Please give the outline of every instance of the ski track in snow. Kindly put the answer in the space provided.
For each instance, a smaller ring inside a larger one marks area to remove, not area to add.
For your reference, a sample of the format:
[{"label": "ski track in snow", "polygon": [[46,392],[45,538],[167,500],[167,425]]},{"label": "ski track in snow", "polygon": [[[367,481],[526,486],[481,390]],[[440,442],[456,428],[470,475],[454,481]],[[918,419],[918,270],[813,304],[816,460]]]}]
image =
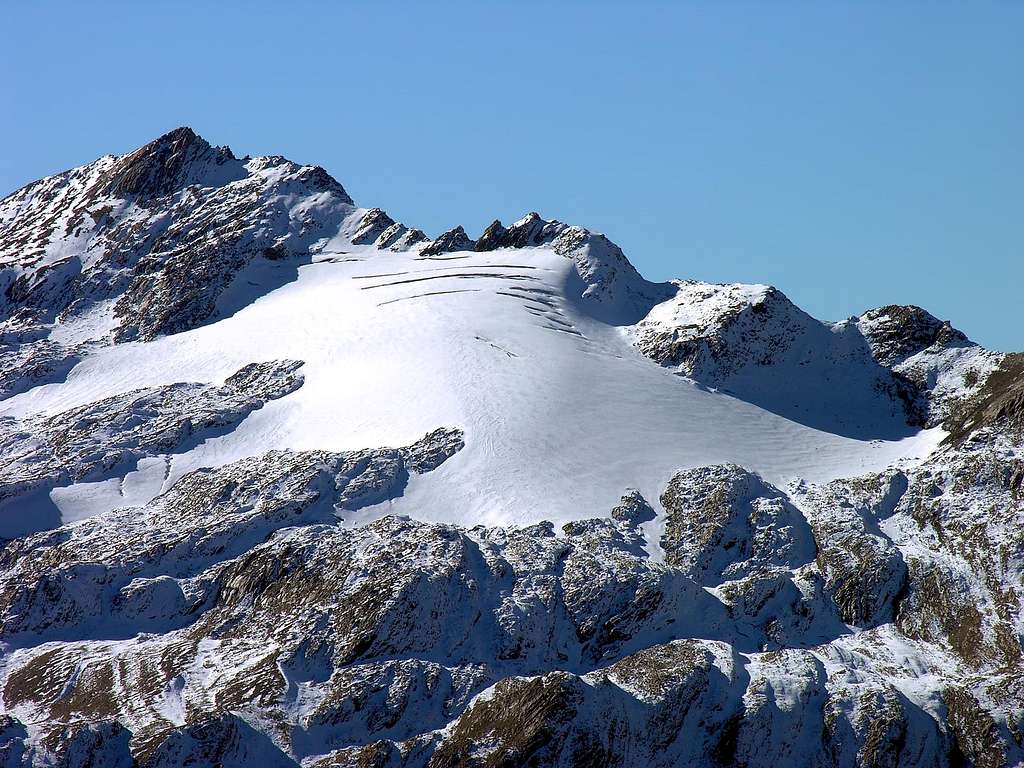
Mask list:
[{"label": "ski track in snow", "polygon": [[[58,489],[51,495],[66,521],[149,499],[187,472],[276,449],[341,450],[406,445],[439,426],[463,427],[468,447],[429,476],[413,478],[404,496],[381,508],[368,507],[348,522],[360,522],[388,512],[465,524],[529,524],[543,519],[555,522],[605,515],[627,487],[636,487],[659,509],[658,496],[677,468],[734,461],[781,487],[798,477],[816,482],[878,470],[897,461],[915,462],[932,451],[944,434],[936,428],[899,441],[858,441],[809,428],[732,397],[707,390],[656,365],[631,346],[623,330],[589,317],[563,291],[573,275],[573,262],[544,248],[485,254],[468,253],[425,259],[413,252],[361,251],[358,259],[320,259],[299,269],[298,278],[217,323],[148,342],[106,347],[85,358],[62,383],[41,386],[0,403],[0,416],[55,412],[140,387],[184,381],[219,382],[250,362],[289,358],[303,360],[304,386],[250,414],[234,432],[206,441],[184,454],[144,461],[123,480]],[[458,260],[458,272],[421,265],[436,260]],[[512,266],[532,274],[495,272]],[[401,278],[367,285],[368,279]]]}]

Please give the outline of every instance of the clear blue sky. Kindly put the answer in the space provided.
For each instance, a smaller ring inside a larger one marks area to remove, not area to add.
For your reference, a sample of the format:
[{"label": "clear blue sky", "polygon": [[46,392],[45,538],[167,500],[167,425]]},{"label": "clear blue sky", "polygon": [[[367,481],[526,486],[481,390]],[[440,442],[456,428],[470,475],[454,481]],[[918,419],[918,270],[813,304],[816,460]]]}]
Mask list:
[{"label": "clear blue sky", "polygon": [[1024,2],[690,3],[294,3],[5,2],[0,27],[0,193],[106,153],[127,151],[179,124],[189,124],[215,144],[228,144],[239,154],[277,154],[325,166],[361,204],[383,206],[395,217],[433,234],[461,222],[473,236],[496,216],[508,222],[529,210],[608,233],[646,276],[773,283],[815,316],[836,320],[885,303],[919,303],[994,349],[1024,349]]}]

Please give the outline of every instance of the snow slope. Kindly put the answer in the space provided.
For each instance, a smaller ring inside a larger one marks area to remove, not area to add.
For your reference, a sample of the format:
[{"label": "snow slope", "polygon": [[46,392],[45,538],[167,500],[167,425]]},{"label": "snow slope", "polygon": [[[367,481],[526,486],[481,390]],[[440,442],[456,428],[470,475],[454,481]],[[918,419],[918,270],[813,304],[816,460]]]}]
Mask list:
[{"label": "snow slope", "polygon": [[[351,245],[337,239],[298,271],[297,279],[266,294],[232,316],[184,333],[98,349],[73,369],[65,382],[44,385],[0,403],[0,414],[18,417],[57,412],[129,390],[186,381],[219,382],[252,361],[290,358],[303,361],[304,386],[250,415],[237,429],[170,458],[169,473],[161,461],[147,460],[123,479],[57,489],[50,495],[66,520],[150,499],[186,472],[277,449],[349,450],[368,445],[404,445],[441,424],[465,429],[467,449],[386,508],[365,510],[365,518],[395,511],[426,519],[495,524],[569,520],[611,507],[628,486],[655,500],[676,469],[712,463],[737,462],[780,486],[798,477],[819,481],[876,470],[894,462],[925,457],[943,435],[935,429],[896,441],[854,440],[801,425],[733,397],[707,390],[654,364],[635,350],[622,329],[593,318],[577,300],[580,280],[574,261],[546,247],[420,257],[417,251],[394,252]],[[276,282],[270,262],[243,274],[237,280]],[[58,323],[50,333],[66,342],[71,330]],[[74,322],[86,330],[106,324],[81,318]]]}]

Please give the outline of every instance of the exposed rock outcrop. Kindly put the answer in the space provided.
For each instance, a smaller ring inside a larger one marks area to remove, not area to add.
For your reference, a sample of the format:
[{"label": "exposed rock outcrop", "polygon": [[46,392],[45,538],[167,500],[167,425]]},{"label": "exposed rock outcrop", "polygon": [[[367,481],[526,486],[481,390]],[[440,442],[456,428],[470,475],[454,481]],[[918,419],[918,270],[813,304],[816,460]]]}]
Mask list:
[{"label": "exposed rock outcrop", "polygon": [[1024,433],[1024,354],[1010,354],[1002,358],[997,369],[991,372],[980,385],[973,397],[964,400],[944,425],[950,433],[946,441],[956,444],[962,443],[982,430],[998,430],[1018,437]]},{"label": "exposed rock outcrop", "polygon": [[115,198],[133,198],[146,201],[172,194],[190,185],[219,186],[243,178],[246,174],[245,168],[227,147],[213,147],[190,128],[180,126],[121,159],[106,175],[102,188],[103,195]]},{"label": "exposed rock outcrop", "polygon": [[[127,392],[52,415],[19,420],[0,419],[0,447],[6,459],[0,470],[0,501],[74,482],[93,481],[128,472],[144,457],[184,451],[192,444],[215,435],[218,429],[230,428],[270,400],[282,397],[302,386],[301,361],[276,361],[246,366],[225,380],[223,385],[180,383]],[[4,515],[16,515],[17,508],[5,508]]]},{"label": "exposed rock outcrop", "polygon": [[441,234],[420,252],[421,256],[425,258],[436,256],[455,251],[470,251],[474,249],[475,242],[470,239],[461,225]]},{"label": "exposed rock outcrop", "polygon": [[677,473],[662,495],[661,502],[666,511],[665,530],[661,543],[667,562],[678,567],[701,583],[711,584],[779,567],[794,568],[809,562],[814,556],[815,548],[810,529],[800,512],[776,489],[765,483],[757,476],[735,465],[724,465],[698,468]]},{"label": "exposed rock outcrop", "polygon": [[[957,630],[940,605],[961,599],[968,584],[946,583],[938,594],[911,567],[894,625],[888,597],[868,611],[842,575],[842,550],[859,557],[871,521],[891,531],[890,548],[910,547],[922,486],[936,479],[926,471],[800,488],[794,498],[811,516],[810,527],[787,495],[737,466],[711,466],[678,473],[666,489],[665,565],[651,562],[633,520],[577,520],[556,537],[551,526],[466,529],[389,517],[355,528],[339,524],[339,516],[402,492],[406,472],[431,472],[463,446],[458,430],[438,430],[407,449],[275,454],[189,475],[144,509],[118,511],[7,545],[0,554],[2,634],[24,649],[5,663],[3,697],[11,711],[45,712],[44,738],[61,760],[89,750],[122,760],[125,743],[141,765],[170,765],[185,760],[249,760],[274,765],[352,763],[373,758],[404,765],[560,764],[569,756],[665,766],[697,762],[770,766],[786,759],[830,765],[903,763],[946,767],[958,752],[977,762],[1021,755],[1010,733],[1024,718],[1018,709],[981,703],[1006,700],[1019,679],[1020,637],[997,617],[1019,609],[993,581],[991,614],[967,643],[947,636],[966,669],[920,652]],[[943,569],[964,551],[948,517],[967,513],[960,501],[941,498],[945,545],[926,537],[911,545]],[[922,675],[921,664],[957,683],[941,699],[904,693]],[[1010,493],[1004,486],[957,486],[972,476],[966,463],[946,481],[950,493]],[[11,722],[6,749],[28,754],[38,744]],[[831,597],[840,613],[874,627],[854,634],[828,615]],[[65,738],[83,717],[94,724],[88,734]],[[989,656],[988,638],[1018,661]],[[878,572],[853,559],[853,579]],[[643,498],[634,493],[621,506],[640,509]],[[719,584],[712,595],[691,577]],[[862,595],[881,595],[869,577]]]},{"label": "exposed rock outcrop", "polygon": [[936,344],[944,345],[965,344],[970,342],[963,333],[953,328],[948,321],[940,321],[922,308],[915,306],[888,305],[866,312],[858,318],[858,325],[871,347],[874,358],[889,368]]},{"label": "exposed rock outcrop", "polygon": [[[253,262],[309,259],[309,248],[321,238],[333,236],[354,207],[343,187],[318,166],[300,166],[277,156],[237,160],[227,148],[214,148],[188,128],[179,128],[123,157],[108,156],[80,168],[31,184],[0,201],[0,324],[22,329],[49,323],[107,300],[116,300],[115,339],[124,341],[187,330],[233,308],[224,298],[235,277]],[[31,326],[22,321],[12,326],[12,320],[27,309],[32,312]]]},{"label": "exposed rock outcrop", "polygon": [[650,505],[637,489],[628,489],[619,502],[611,511],[612,518],[618,521],[633,524],[643,523],[654,519],[656,515]]},{"label": "exposed rock outcrop", "polygon": [[818,546],[817,561],[825,580],[825,588],[836,604],[844,622],[858,626],[873,626],[894,620],[897,601],[906,589],[907,567],[900,551],[880,529],[880,523],[891,515],[908,486],[907,478],[900,472],[888,476],[836,481],[821,488],[814,489],[803,498],[802,506],[808,513]]},{"label": "exposed rock outcrop", "polygon": [[646,356],[703,384],[733,394],[786,417],[811,426],[856,437],[898,437],[923,424],[927,416],[919,399],[920,390],[904,376],[883,366],[874,357],[870,346],[854,323],[827,324],[810,317],[773,286],[676,281],[677,292],[670,300],[658,305],[631,330],[637,346]]},{"label": "exposed rock outcrop", "polygon": [[[372,208],[361,218],[356,229],[351,237],[351,243],[364,245],[386,240],[392,242],[397,239],[398,233],[395,227],[400,227],[388,214],[379,208]],[[379,246],[384,247],[386,242],[378,242]],[[383,237],[387,232],[387,238]]]}]

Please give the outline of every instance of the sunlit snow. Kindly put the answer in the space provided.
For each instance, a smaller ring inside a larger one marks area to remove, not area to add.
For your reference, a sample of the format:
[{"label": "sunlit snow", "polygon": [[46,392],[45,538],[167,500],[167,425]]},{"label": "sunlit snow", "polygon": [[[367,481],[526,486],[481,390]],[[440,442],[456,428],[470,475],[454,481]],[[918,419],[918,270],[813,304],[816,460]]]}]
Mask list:
[{"label": "sunlit snow", "polygon": [[[280,448],[338,450],[408,444],[439,425],[463,427],[468,447],[429,476],[413,479],[403,497],[362,511],[360,520],[393,511],[422,519],[488,524],[554,521],[605,514],[628,486],[638,488],[654,504],[672,473],[682,467],[735,461],[780,486],[800,476],[814,482],[857,474],[928,455],[943,434],[935,429],[898,441],[854,440],[804,426],[727,395],[707,390],[643,357],[630,343],[625,329],[601,322],[579,308],[567,286],[577,279],[573,261],[544,248],[453,254],[426,260],[413,251],[331,250],[330,245],[291,281],[214,324],[147,342],[104,347],[81,362],[64,383],[42,386],[0,404],[0,414],[20,416],[57,411],[136,388],[182,381],[218,382],[249,362],[288,358],[304,360],[305,384],[299,390],[251,414],[234,432],[208,440],[185,454],[143,461],[124,481],[86,484],[55,490],[50,495],[66,520],[144,502],[188,471]],[[266,263],[239,276],[233,289],[248,295],[281,282],[268,272],[286,267]],[[98,308],[106,314],[55,334],[91,333],[109,328],[109,307]]]}]

